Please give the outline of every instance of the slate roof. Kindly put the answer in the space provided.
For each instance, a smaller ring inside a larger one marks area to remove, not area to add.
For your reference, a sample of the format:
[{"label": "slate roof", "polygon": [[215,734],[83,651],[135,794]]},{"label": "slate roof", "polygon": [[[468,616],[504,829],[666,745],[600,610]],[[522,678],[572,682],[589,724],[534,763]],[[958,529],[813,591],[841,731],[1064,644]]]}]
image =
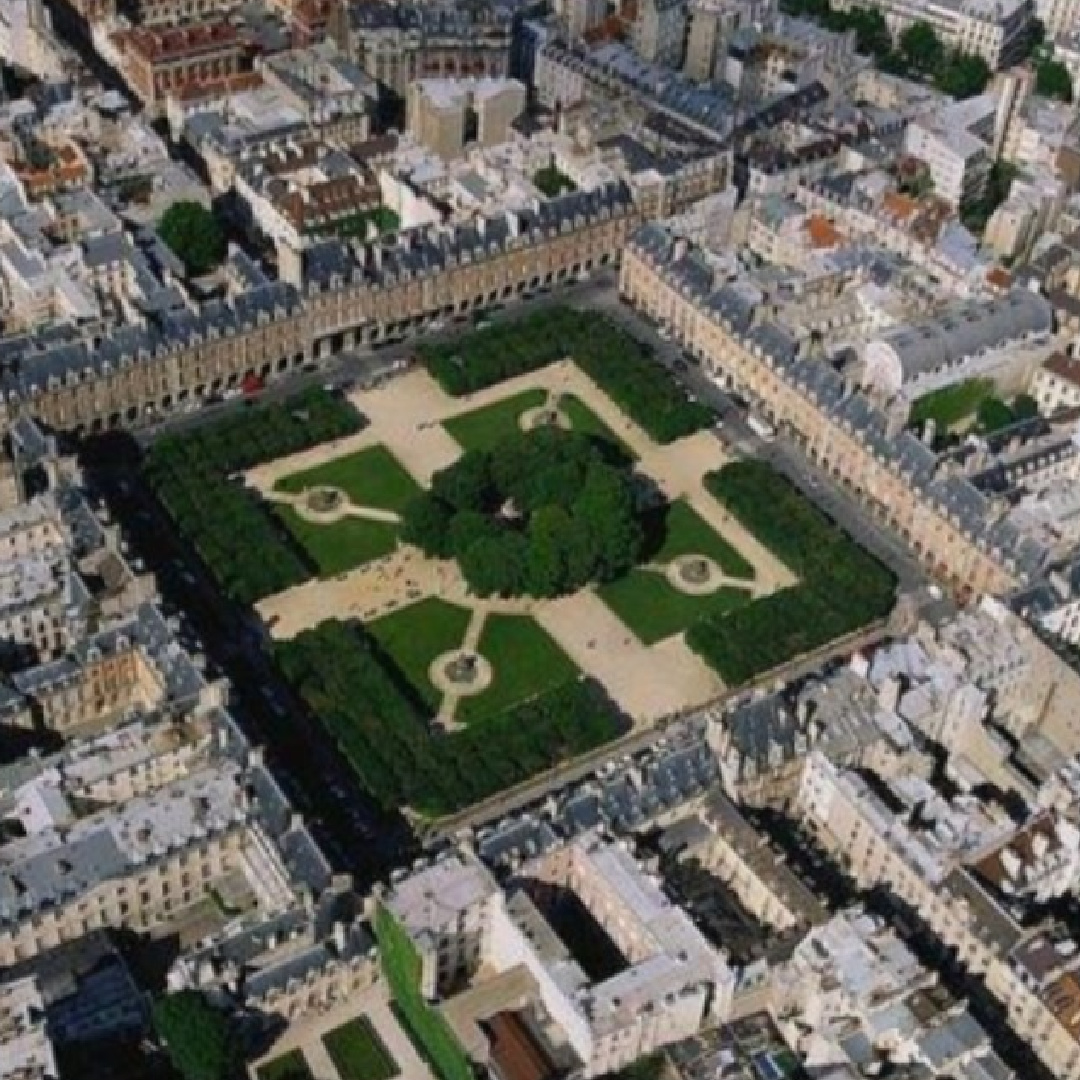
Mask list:
[{"label": "slate roof", "polygon": [[[955,474],[939,476],[937,457],[908,431],[891,436],[886,416],[865,395],[848,390],[841,376],[826,362],[798,357],[798,343],[785,329],[774,323],[754,323],[755,310],[761,303],[743,283],[725,283],[709,292],[707,278],[690,252],[676,256],[676,244],[662,226],[650,224],[637,229],[630,242],[675,288],[741,339],[744,344],[759,351],[782,377],[872,453],[877,460],[905,479],[933,508],[953,521],[979,548],[1026,580],[1036,575],[1046,566],[1050,554],[1040,542],[994,512],[986,498],[969,479]],[[949,326],[966,326],[956,331],[968,345],[977,340],[987,343],[1046,331],[1052,326],[1052,313],[1044,298],[1018,289],[1006,297],[989,303],[968,301],[953,308]]]},{"label": "slate roof", "polygon": [[1005,296],[982,300],[966,300],[953,305],[922,323],[898,327],[883,334],[879,340],[893,349],[899,359],[905,383],[965,359],[1035,334],[1049,334],[1053,328],[1053,308],[1043,297],[1027,289],[1016,289]]}]

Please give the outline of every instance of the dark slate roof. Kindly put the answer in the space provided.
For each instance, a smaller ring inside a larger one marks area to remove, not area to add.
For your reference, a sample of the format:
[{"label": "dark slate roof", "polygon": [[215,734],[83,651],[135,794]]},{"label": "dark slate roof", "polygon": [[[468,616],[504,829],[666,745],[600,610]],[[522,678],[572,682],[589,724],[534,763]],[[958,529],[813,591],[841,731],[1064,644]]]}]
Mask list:
[{"label": "dark slate roof", "polygon": [[553,236],[580,223],[630,211],[632,204],[630,189],[620,181],[589,191],[580,190],[538,203],[530,209],[503,214],[450,228],[436,226],[412,230],[364,245],[351,245],[332,240],[312,247],[305,255],[305,277],[315,291],[355,284],[381,285],[437,273],[447,266],[487,257],[515,243],[534,241]]},{"label": "dark slate roof", "polygon": [[953,305],[922,323],[898,327],[883,334],[879,340],[893,349],[899,359],[905,382],[941,369],[962,359],[1016,341],[1033,334],[1049,334],[1053,328],[1053,309],[1045,298],[1027,289],[1015,289],[1007,295],[986,300],[966,300]]},{"label": "dark slate roof", "polygon": [[230,302],[212,301],[196,313],[188,310],[168,310],[142,326],[129,325],[116,327],[105,338],[90,340],[63,338],[55,343],[45,335],[7,340],[0,352],[0,392],[24,398],[67,378],[118,370],[131,364],[146,362],[157,354],[185,346],[195,340],[226,336],[253,328],[262,322],[296,312],[301,304],[299,294],[294,287],[282,282],[273,282],[240,294]]}]

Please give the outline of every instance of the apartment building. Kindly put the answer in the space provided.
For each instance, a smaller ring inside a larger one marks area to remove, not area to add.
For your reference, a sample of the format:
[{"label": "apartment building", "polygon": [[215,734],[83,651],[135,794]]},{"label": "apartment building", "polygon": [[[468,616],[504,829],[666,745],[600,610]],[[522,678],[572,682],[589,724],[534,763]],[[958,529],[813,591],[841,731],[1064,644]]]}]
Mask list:
[{"label": "apartment building", "polygon": [[195,84],[224,80],[250,69],[251,46],[234,24],[219,19],[176,27],[140,27],[118,32],[113,39],[118,52],[124,78],[150,112],[163,112],[168,96]]},{"label": "apartment building", "polygon": [[911,262],[952,294],[961,296],[980,295],[986,290],[988,276],[993,272],[993,261],[980,252],[974,237],[957,222],[953,209],[934,200],[919,201],[887,188],[884,193],[872,194],[877,173],[859,174],[838,174],[800,182],[794,195],[808,211],[825,217],[853,241],[867,242],[892,252]]},{"label": "apartment building", "polygon": [[637,53],[647,62],[673,68],[681,67],[683,59],[687,30],[687,0],[640,0],[632,28],[632,44]]},{"label": "apartment building", "polygon": [[[232,721],[219,711],[208,716],[192,715],[182,722],[163,720],[170,734],[161,740],[156,727],[104,736],[103,746],[81,746],[82,769],[69,769],[63,753],[54,759],[40,759],[27,775],[6,778],[1,795],[5,820],[19,826],[0,850],[4,873],[0,888],[0,964],[9,965],[101,927],[147,929],[167,925],[174,915],[216,891],[225,904],[270,913],[284,911],[292,902],[291,874],[283,855],[293,843],[314,846],[300,824],[280,821],[257,792],[274,783],[258,758],[235,760],[219,748],[232,734]],[[109,742],[128,735],[134,741],[110,753]],[[128,787],[130,797],[108,800],[103,793]],[[191,754],[179,754],[180,747],[193,747]]]},{"label": "apartment building", "polygon": [[60,1075],[53,1043],[47,1031],[44,1012],[44,1000],[36,979],[31,976],[0,984],[0,1073],[11,1080],[56,1080]]},{"label": "apartment building", "polygon": [[1036,14],[1046,28],[1047,37],[1056,41],[1072,38],[1080,31],[1080,4],[1075,0],[1036,0]]},{"label": "apartment building", "polygon": [[176,651],[172,635],[157,607],[143,603],[130,618],[90,635],[73,646],[62,658],[13,674],[4,712],[13,707],[12,696],[24,699],[26,725],[67,735],[108,726],[123,718],[153,713],[167,701],[205,709],[225,703],[225,692],[220,684],[207,685],[187,653]]},{"label": "apartment building", "polygon": [[1010,600],[1013,609],[1051,638],[1073,646],[1080,645],[1080,561],[1073,558],[1050,571],[1045,578],[1016,593]]},{"label": "apartment building", "polygon": [[382,194],[376,175],[344,152],[316,139],[292,138],[263,146],[246,155],[237,167],[233,184],[249,223],[276,246],[281,277],[295,282],[302,279],[302,252],[325,236],[333,236],[339,231],[366,239],[369,217],[382,206]]},{"label": "apartment building", "polygon": [[[521,864],[516,874],[502,887],[472,855],[455,853],[396,882],[383,902],[412,939],[423,960],[422,986],[426,993],[476,978],[476,985],[523,970],[530,1002],[555,1024],[579,1063],[579,1075],[589,1077],[607,1074],[662,1046],[697,1033],[702,1025],[729,1016],[736,982],[734,971],[623,847],[587,833]],[[620,956],[600,970],[583,955],[579,958],[559,933],[567,910],[606,933]],[[444,1007],[478,1057],[487,1049],[472,1036],[452,998]]]},{"label": "apartment building", "polygon": [[[915,22],[925,22],[932,26],[947,49],[980,56],[995,70],[1007,67],[1018,59],[1023,51],[1025,34],[1036,9],[1030,0],[883,0],[873,5],[882,12],[894,40]],[[854,5],[848,0],[843,0],[839,6],[844,10]]]},{"label": "apartment building", "polygon": [[526,103],[526,87],[514,79],[480,78],[476,79],[420,79],[410,85],[407,98],[407,131],[420,143],[445,160],[460,158],[471,148],[485,148],[506,142],[512,136],[512,124],[524,111]]},{"label": "apartment building", "polygon": [[953,1000],[885,922],[858,909],[847,909],[810,932],[776,973],[774,1013],[781,1016],[780,1029],[802,1056],[823,1057],[858,1076],[881,1070],[916,1071],[928,1077],[981,1076],[1008,1078],[1013,1074],[992,1048],[990,1038],[962,1001]]},{"label": "apartment building", "polygon": [[155,26],[160,25],[171,26],[200,21],[206,21],[226,14],[232,9],[239,6],[238,0],[125,0],[124,5],[133,22],[140,25]]},{"label": "apartment building", "polygon": [[379,86],[352,61],[340,55],[332,43],[324,42],[307,48],[290,50],[267,57],[259,63],[258,70],[268,86],[280,94],[285,103],[298,111],[308,126],[318,131],[323,138],[358,143],[366,141],[371,135],[372,119],[378,108]]},{"label": "apartment building", "polygon": [[[594,96],[628,100],[658,112],[699,136],[720,143],[731,134],[735,125],[736,102],[731,88],[721,85],[701,85],[663,65],[648,62],[632,49],[618,42],[609,42],[592,49],[549,41],[537,53],[534,71],[534,88],[538,101],[547,108],[565,110]],[[761,117],[763,123],[779,123],[785,112],[797,113],[800,106],[800,99],[793,99],[772,115]]]},{"label": "apartment building", "polygon": [[727,54],[729,45],[735,33],[744,27],[762,24],[773,16],[776,10],[775,0],[755,0],[751,3],[737,3],[732,0],[691,0],[688,9],[688,23],[683,71],[694,82],[708,82],[715,77]]},{"label": "apartment building", "polygon": [[1000,367],[1007,367],[1011,355],[1048,346],[1054,324],[1052,308],[1045,298],[1029,290],[1015,289],[1002,296],[979,300],[963,300],[944,307],[931,318],[892,328],[868,341],[863,349],[862,385],[887,401],[901,395],[912,401],[927,391],[980,374],[991,374]]},{"label": "apartment building", "polygon": [[358,251],[338,241],[328,241],[306,253],[304,287],[260,279],[228,300],[212,301],[196,311],[166,312],[143,327],[123,327],[102,340],[61,344],[29,336],[11,338],[5,345],[20,354],[23,363],[0,374],[0,389],[9,407],[23,409],[60,430],[98,430],[133,425],[182,404],[239,385],[248,374],[269,378],[357,343],[368,344],[399,337],[447,315],[475,310],[542,284],[550,285],[615,261],[640,219],[629,189],[621,183],[550,199],[531,209],[505,213],[453,228],[420,228],[365,245]]},{"label": "apartment building", "polygon": [[[888,783],[889,803],[863,777],[837,769],[816,753],[809,758],[799,805],[803,820],[826,847],[840,857],[849,873],[864,887],[883,882],[957,955],[960,962],[975,975],[982,976],[988,989],[1005,1008],[1009,1022],[1055,1076],[1070,1080],[1080,1075],[1080,1047],[1075,1026],[1072,987],[1075,975],[1064,963],[1058,967],[1034,962],[1039,954],[1029,955],[1031,943],[995,879],[986,876],[986,853],[1012,849],[1012,879],[1046,880],[1046,867],[1055,873],[1060,866],[1057,845],[1020,840],[1021,831],[1002,813],[992,817],[986,804],[973,799],[948,802],[927,785],[905,778]],[[992,867],[1001,869],[1000,855],[991,856]],[[891,802],[899,797],[899,811]]]},{"label": "apartment building", "polygon": [[799,934],[826,920],[827,913],[819,901],[784,863],[760,832],[753,828],[729,799],[719,791],[711,793],[697,812],[669,827],[662,836],[661,847],[668,852],[677,852],[680,859],[692,859],[717,878],[735,897],[744,910],[761,924],[782,936]]},{"label": "apartment building", "polygon": [[909,124],[904,136],[904,151],[927,166],[933,185],[934,194],[959,209],[981,199],[985,193],[991,169],[991,139],[997,108],[996,99],[989,95],[982,95],[947,107]]},{"label": "apartment building", "polygon": [[607,0],[567,0],[565,15],[567,32],[571,40],[580,40],[602,24],[607,15]]},{"label": "apartment building", "polygon": [[1061,410],[1075,408],[1080,405],[1080,358],[1063,353],[1055,353],[1036,370],[1032,380],[1030,392],[1039,404],[1040,413],[1051,415]]},{"label": "apartment building", "polygon": [[848,391],[841,378],[831,367],[800,357],[795,339],[774,324],[753,322],[753,313],[729,287],[714,288],[712,271],[682,242],[676,242],[658,225],[647,225],[634,236],[622,258],[620,288],[624,297],[651,317],[668,325],[676,339],[697,356],[710,374],[754,400],[769,417],[792,432],[813,459],[874,507],[879,516],[902,536],[931,571],[963,595],[1006,592],[1037,572],[1045,560],[1045,551],[1006,520],[994,518],[987,499],[958,475],[938,475],[933,454],[909,433],[899,431],[864,396]]},{"label": "apartment building", "polygon": [[513,10],[496,2],[486,2],[465,8],[413,3],[394,5],[379,2],[342,5],[330,13],[328,32],[347,56],[352,57],[363,71],[404,100],[412,80],[425,78],[506,77],[509,73],[509,60],[512,41]]}]

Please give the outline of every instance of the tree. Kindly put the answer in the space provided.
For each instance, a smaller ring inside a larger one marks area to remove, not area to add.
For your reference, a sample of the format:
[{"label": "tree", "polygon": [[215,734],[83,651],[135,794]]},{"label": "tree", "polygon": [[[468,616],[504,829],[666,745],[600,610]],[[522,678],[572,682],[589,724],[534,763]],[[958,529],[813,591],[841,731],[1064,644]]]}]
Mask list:
[{"label": "tree", "polygon": [[473,592],[480,596],[519,596],[525,591],[527,584],[526,575],[529,556],[529,545],[527,539],[519,533],[507,532],[501,535],[482,536],[472,542],[458,557],[462,573]]},{"label": "tree", "polygon": [[153,1009],[154,1026],[173,1064],[186,1080],[229,1080],[239,1074],[242,1057],[233,1027],[225,1014],[211,1005],[201,992],[185,990],[156,1000]]},{"label": "tree", "polygon": [[403,509],[401,537],[407,543],[414,545],[430,556],[444,558],[451,554],[449,527],[453,512],[447,504],[433,495],[425,493],[410,500]]},{"label": "tree", "polygon": [[900,37],[899,45],[902,56],[913,69],[922,73],[930,73],[936,69],[943,59],[944,50],[941,42],[932,26],[924,21],[916,21],[904,30]]},{"label": "tree", "polygon": [[992,433],[1009,426],[1015,421],[1015,416],[1009,405],[992,395],[983,399],[978,406],[976,417],[978,429],[985,433]]},{"label": "tree", "polygon": [[955,53],[938,70],[934,81],[938,89],[957,99],[967,99],[983,92],[991,76],[991,70],[983,57]]},{"label": "tree", "polygon": [[457,510],[484,510],[490,506],[492,499],[492,487],[489,456],[483,453],[468,453],[453,465],[434,475],[430,492]]},{"label": "tree", "polygon": [[1021,393],[1014,398],[1011,405],[1014,415],[1018,420],[1031,419],[1040,415],[1039,405],[1036,399],[1028,393]]},{"label": "tree", "polygon": [[846,15],[842,29],[854,29],[856,34],[856,48],[862,54],[880,59],[889,54],[892,48],[892,40],[884,17],[879,10],[855,7],[851,9]]},{"label": "tree", "polygon": [[159,222],[158,231],[165,243],[184,264],[189,274],[199,276],[208,272],[220,264],[225,256],[227,248],[225,236],[215,215],[200,204],[193,201],[180,201],[170,206]]},{"label": "tree", "polygon": [[1073,92],[1072,79],[1068,69],[1062,62],[1047,59],[1036,66],[1036,93],[1045,97],[1056,99],[1068,103],[1073,100]]},{"label": "tree", "polygon": [[538,510],[531,519],[529,529],[529,547],[527,571],[527,587],[532,596],[547,597],[558,595],[566,587],[568,580],[567,556],[573,541],[573,526],[569,515],[562,507],[548,506]]},{"label": "tree", "polygon": [[499,526],[489,518],[478,511],[466,510],[455,515],[450,522],[449,529],[450,551],[464,552],[478,540],[501,536]]}]

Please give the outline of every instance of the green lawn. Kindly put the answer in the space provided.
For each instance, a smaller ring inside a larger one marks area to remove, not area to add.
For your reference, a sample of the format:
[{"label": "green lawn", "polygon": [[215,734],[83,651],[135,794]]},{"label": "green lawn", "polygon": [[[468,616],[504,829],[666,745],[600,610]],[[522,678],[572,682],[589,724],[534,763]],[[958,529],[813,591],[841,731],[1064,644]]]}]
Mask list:
[{"label": "green lawn", "polygon": [[359,1017],[323,1035],[323,1043],[342,1080],[387,1080],[398,1075],[400,1070],[367,1017]]},{"label": "green lawn", "polygon": [[[465,451],[490,449],[520,430],[520,417],[529,410],[541,407],[548,401],[548,394],[544,389],[534,388],[444,421],[443,427]],[[572,429],[605,441],[622,450],[630,461],[634,456],[622,439],[574,394],[561,395],[561,408],[570,421]]]},{"label": "green lawn", "polygon": [[721,536],[685,501],[679,500],[669,505],[663,522],[664,540],[653,560],[659,563],[668,563],[681,556],[691,554],[701,554],[714,560],[725,574],[739,579],[753,580],[755,573],[753,566],[726,540]]},{"label": "green lawn", "polygon": [[420,493],[420,487],[386,447],[377,445],[282,478],[275,485],[275,490],[297,495],[310,488],[322,486],[336,487],[344,491],[353,504],[399,512],[409,500]]},{"label": "green lawn", "polygon": [[480,694],[461,699],[455,719],[468,723],[483,720],[566,682],[577,674],[577,667],[542,627],[529,616],[493,614],[487,617],[480,637],[478,650],[492,665],[494,672],[492,685]]},{"label": "green lawn", "polygon": [[397,545],[397,525],[349,517],[327,524],[314,523],[304,520],[291,506],[275,505],[273,509],[285,527],[310,557],[317,569],[320,577],[332,577],[392,552]]},{"label": "green lawn", "polygon": [[992,380],[975,378],[968,380],[925,394],[913,403],[909,416],[909,423],[914,425],[933,418],[939,429],[946,429],[976,415],[981,403],[995,392]]},{"label": "green lawn", "polygon": [[521,430],[519,421],[522,414],[531,409],[541,407],[547,399],[547,392],[539,388],[531,389],[444,421],[443,427],[465,451],[489,449]]},{"label": "green lawn", "polygon": [[433,713],[437,711],[442,696],[428,680],[428,670],[435,657],[461,646],[471,615],[468,610],[431,596],[369,623],[368,630],[394,662],[416,692]]},{"label": "green lawn", "polygon": [[261,1067],[257,1071],[258,1080],[313,1080],[313,1075],[302,1052],[298,1049],[294,1049]]},{"label": "green lawn", "polygon": [[685,630],[694,623],[706,616],[716,615],[748,603],[751,595],[747,590],[727,586],[705,596],[691,596],[672,587],[661,572],[647,569],[634,569],[624,577],[601,587],[598,594],[644,645],[650,645]]}]

